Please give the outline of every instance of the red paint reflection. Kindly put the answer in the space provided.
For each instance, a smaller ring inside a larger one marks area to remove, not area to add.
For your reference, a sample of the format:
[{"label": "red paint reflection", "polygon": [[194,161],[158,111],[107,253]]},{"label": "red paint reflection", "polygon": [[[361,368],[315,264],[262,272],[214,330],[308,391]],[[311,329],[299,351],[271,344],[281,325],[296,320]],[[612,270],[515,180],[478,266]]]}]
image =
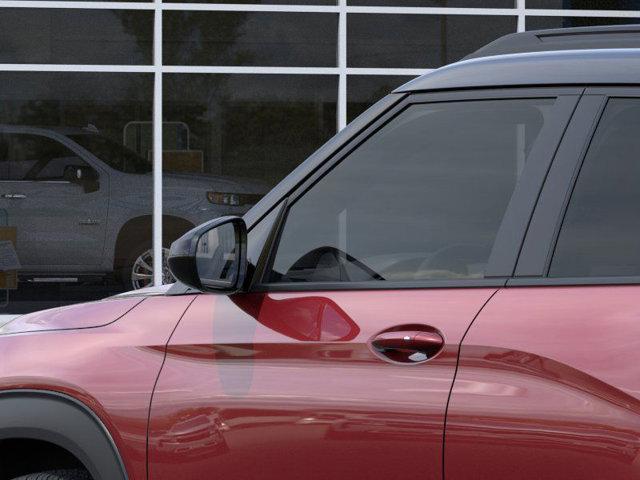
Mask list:
[{"label": "red paint reflection", "polygon": [[261,293],[259,294],[244,294],[231,297],[232,301],[244,311],[270,329],[294,339],[304,341],[348,341],[353,339],[360,333],[360,329],[350,316],[330,298],[317,296],[311,296],[276,299]]}]

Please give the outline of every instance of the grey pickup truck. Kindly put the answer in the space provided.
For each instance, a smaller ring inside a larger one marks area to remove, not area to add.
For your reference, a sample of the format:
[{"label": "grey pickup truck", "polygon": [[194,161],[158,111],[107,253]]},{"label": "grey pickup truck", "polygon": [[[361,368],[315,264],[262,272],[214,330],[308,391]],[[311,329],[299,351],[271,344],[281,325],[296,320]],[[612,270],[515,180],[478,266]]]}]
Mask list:
[{"label": "grey pickup truck", "polygon": [[[95,128],[47,127],[0,125],[0,226],[14,226],[17,232],[16,249],[21,266],[19,278],[46,281],[88,281],[110,277],[122,282],[127,289],[138,289],[152,284],[152,217],[153,195],[152,166],[145,158],[100,134]],[[168,248],[171,242],[196,225],[221,215],[242,214],[268,191],[268,187],[252,180],[195,173],[164,173],[163,178],[163,246]],[[164,269],[165,280],[171,280],[169,271]]]}]

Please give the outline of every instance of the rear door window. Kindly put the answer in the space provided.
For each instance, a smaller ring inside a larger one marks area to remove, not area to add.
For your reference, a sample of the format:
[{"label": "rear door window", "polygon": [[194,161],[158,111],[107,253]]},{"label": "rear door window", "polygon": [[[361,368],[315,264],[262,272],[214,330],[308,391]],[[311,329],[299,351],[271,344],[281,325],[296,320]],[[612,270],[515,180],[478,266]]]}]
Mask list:
[{"label": "rear door window", "polygon": [[583,277],[640,276],[640,98],[614,98],[609,100],[594,135],[575,185],[558,238],[549,273],[550,277]]}]

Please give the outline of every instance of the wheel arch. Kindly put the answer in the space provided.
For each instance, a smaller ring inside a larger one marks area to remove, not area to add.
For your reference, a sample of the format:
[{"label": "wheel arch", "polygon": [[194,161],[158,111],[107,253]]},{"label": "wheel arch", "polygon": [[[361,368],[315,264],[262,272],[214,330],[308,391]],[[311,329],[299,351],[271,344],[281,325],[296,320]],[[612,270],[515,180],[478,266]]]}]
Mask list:
[{"label": "wheel arch", "polygon": [[[9,390],[0,392],[0,440],[21,439],[37,440],[50,443],[67,451],[77,458],[89,472],[94,480],[128,480],[128,476],[121,456],[110,433],[104,424],[92,410],[79,400],[59,392],[35,390]],[[0,451],[0,459],[4,452]]]},{"label": "wheel arch", "polygon": [[[116,239],[113,260],[114,258],[114,270],[116,271],[124,266],[129,256],[128,254],[130,249],[137,246],[144,241],[150,242],[152,238],[152,228],[153,223],[151,215],[143,215],[127,220],[120,228]],[[171,215],[163,215],[163,242],[169,242],[174,240],[195,226],[192,222],[180,217]]]}]

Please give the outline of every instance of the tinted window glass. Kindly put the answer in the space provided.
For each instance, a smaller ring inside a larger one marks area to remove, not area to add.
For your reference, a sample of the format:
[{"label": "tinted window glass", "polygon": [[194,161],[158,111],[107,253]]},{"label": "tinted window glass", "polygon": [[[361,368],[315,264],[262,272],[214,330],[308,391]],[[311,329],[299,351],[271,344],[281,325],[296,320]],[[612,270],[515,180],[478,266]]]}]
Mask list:
[{"label": "tinted window glass", "polygon": [[330,13],[296,13],[250,12],[170,12],[163,13],[163,30],[164,40],[163,54],[165,64],[178,65],[253,65],[276,66],[336,66],[338,15]]},{"label": "tinted window glass", "polygon": [[527,8],[539,8],[544,9],[548,8],[557,9],[581,9],[588,10],[592,9],[609,10],[632,10],[640,8],[640,2],[637,0],[527,0],[526,4]]},{"label": "tinted window glass", "polygon": [[357,75],[349,75],[347,82],[347,118],[349,123],[376,102],[391,92],[396,88],[415,78],[411,76],[391,76]]},{"label": "tinted window glass", "polygon": [[[638,24],[638,18],[630,17],[550,17],[540,17],[528,16],[526,19],[526,29],[529,30],[555,29],[560,28],[581,27],[596,26],[613,25],[634,24]],[[577,46],[585,49],[589,42],[593,40],[593,37],[584,39],[579,37],[574,40],[582,43]],[[628,35],[625,42],[626,46],[634,38]]]},{"label": "tinted window glass", "polygon": [[[478,7],[478,0],[347,0],[348,5],[377,6],[377,5],[384,6],[421,7],[446,7],[450,8],[455,7]],[[512,8],[514,4],[513,0],[482,0],[482,8]]]},{"label": "tinted window glass", "polygon": [[576,277],[640,275],[640,216],[637,209],[640,204],[640,162],[637,155],[640,150],[640,99],[614,99],[609,102],[591,144],[580,173],[563,223],[549,274],[554,277]]},{"label": "tinted window glass", "polygon": [[507,16],[447,15],[375,14],[358,14],[350,13],[347,17],[347,59],[349,67],[412,68],[436,68],[460,59],[499,37],[516,31],[517,17]]},{"label": "tinted window glass", "polygon": [[482,277],[499,226],[527,157],[553,103],[552,99],[476,101],[413,105],[380,130],[327,175],[290,208],[270,277],[272,282],[406,281],[433,279],[469,279]]},{"label": "tinted window glass", "polygon": [[153,64],[152,52],[153,30],[153,11],[145,11],[60,8],[53,9],[33,8],[1,8],[0,13],[0,63],[89,64]]},{"label": "tinted window glass", "polygon": [[79,144],[99,159],[111,167],[119,171],[127,173],[149,173],[153,170],[151,162],[146,160],[135,152],[129,149],[121,144],[102,136],[95,134],[78,134],[69,136],[72,140]]},{"label": "tinted window glass", "polygon": [[4,179],[15,180],[62,180],[65,165],[84,165],[77,155],[56,140],[41,135],[12,133],[3,135],[3,150],[0,154],[6,165],[6,175]]}]

